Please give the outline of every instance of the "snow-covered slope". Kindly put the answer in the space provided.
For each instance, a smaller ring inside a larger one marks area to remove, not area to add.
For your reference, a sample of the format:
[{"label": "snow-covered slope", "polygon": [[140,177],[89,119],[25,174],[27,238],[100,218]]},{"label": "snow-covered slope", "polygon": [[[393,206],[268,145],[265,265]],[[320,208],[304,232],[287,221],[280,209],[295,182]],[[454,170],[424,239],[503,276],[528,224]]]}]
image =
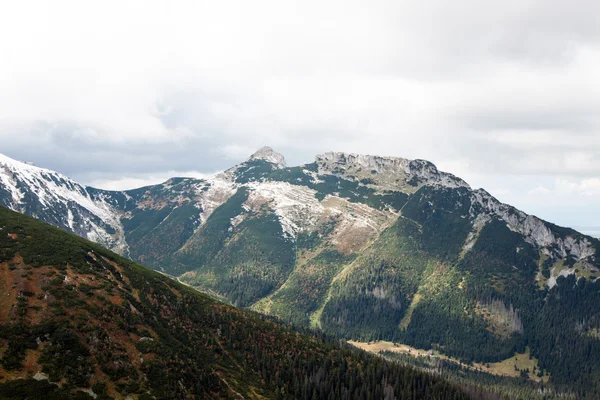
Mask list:
[{"label": "snow-covered slope", "polygon": [[365,204],[352,202],[337,196],[327,195],[322,201],[316,198],[317,191],[305,186],[291,184],[287,182],[266,181],[264,182],[252,182],[247,185],[250,190],[248,199],[244,204],[244,213],[252,212],[257,213],[264,204],[268,205],[279,219],[285,236],[294,241],[299,232],[313,232],[321,230],[327,225],[334,224],[335,226],[329,237],[333,246],[342,252],[351,252],[360,250],[364,244],[377,235],[392,221],[398,216],[394,212],[379,210],[373,208]]},{"label": "snow-covered slope", "polygon": [[75,233],[81,236],[123,253],[127,250],[119,209],[126,209],[128,198],[121,192],[102,191],[86,187],[56,172],[14,160],[0,154],[0,204],[16,211],[27,214],[44,221]]}]

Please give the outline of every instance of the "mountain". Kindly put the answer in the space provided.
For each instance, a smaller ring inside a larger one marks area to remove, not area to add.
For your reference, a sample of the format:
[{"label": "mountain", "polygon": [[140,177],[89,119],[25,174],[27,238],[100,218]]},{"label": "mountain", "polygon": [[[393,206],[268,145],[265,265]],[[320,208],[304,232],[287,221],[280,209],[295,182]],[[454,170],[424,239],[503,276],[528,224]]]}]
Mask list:
[{"label": "mountain", "polygon": [[0,399],[91,399],[282,398],[324,399],[333,398],[398,398],[467,399],[465,392],[435,377],[333,342],[324,342],[319,336],[305,336],[253,314],[216,301],[160,274],[144,268],[95,244],[35,220],[0,207],[0,355]]},{"label": "mountain", "polygon": [[325,332],[360,341],[384,339],[426,349],[432,348],[466,362],[498,362],[529,349],[540,365],[539,375],[557,387],[586,393],[600,393],[600,320],[597,307],[599,296],[600,241],[570,229],[560,227],[503,204],[484,190],[471,188],[459,177],[440,171],[429,161],[330,152],[316,157],[313,163],[287,168],[284,157],[265,147],[245,161],[209,179],[173,178],[163,184],[122,192],[110,192],[78,185],[61,175],[3,158],[0,162],[0,203],[108,246],[126,256],[203,290],[223,296],[236,306],[245,307],[303,326],[321,327]]}]

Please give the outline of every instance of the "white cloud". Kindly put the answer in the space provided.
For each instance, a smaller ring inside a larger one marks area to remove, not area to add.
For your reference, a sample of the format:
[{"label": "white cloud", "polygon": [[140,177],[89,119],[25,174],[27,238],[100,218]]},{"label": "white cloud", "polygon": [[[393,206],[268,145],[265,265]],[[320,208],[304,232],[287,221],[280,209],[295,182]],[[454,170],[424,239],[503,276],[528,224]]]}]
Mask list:
[{"label": "white cloud", "polygon": [[600,179],[596,178],[589,179],[584,179],[578,182],[571,181],[564,179],[557,179],[555,187],[557,192],[561,194],[568,195],[595,196],[600,196]]},{"label": "white cloud", "polygon": [[552,190],[542,186],[538,186],[528,192],[529,195],[534,196],[545,196],[550,194],[551,192],[552,194]]},{"label": "white cloud", "polygon": [[555,179],[552,185],[543,186],[541,185],[534,188],[528,191],[528,195],[534,197],[546,198],[550,197],[557,198],[562,198],[562,202],[570,198],[570,205],[582,201],[586,202],[590,200],[588,198],[600,196],[600,178],[589,178],[578,180],[573,180],[561,177]]},{"label": "white cloud", "polygon": [[[596,191],[593,180],[600,176],[600,93],[597,88],[600,66],[600,3],[592,0],[513,0],[480,2],[471,0],[421,2],[369,1],[217,1],[102,1],[24,1],[0,3],[0,151],[64,172],[88,183],[99,182],[117,188],[167,178],[168,170],[215,171],[242,159],[266,143],[285,153],[291,164],[309,161],[316,152],[334,150],[429,159],[477,186],[488,187],[505,201],[513,201],[533,212],[542,209],[528,202],[546,196],[537,187],[552,191],[558,208],[548,211],[549,220],[558,215],[556,209],[587,201]],[[554,184],[555,177],[574,183],[576,187]],[[582,208],[575,218],[582,219],[589,209]],[[593,214],[600,221],[600,209]]]}]

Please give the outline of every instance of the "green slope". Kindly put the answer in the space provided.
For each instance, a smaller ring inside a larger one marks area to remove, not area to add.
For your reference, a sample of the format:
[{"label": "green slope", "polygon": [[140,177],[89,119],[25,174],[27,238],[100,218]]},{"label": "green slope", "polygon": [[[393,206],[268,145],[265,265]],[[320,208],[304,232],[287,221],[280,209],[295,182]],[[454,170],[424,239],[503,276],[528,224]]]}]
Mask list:
[{"label": "green slope", "polygon": [[594,398],[600,394],[600,343],[598,311],[600,284],[593,275],[558,277],[556,287],[540,289],[536,277],[542,255],[519,234],[509,229],[505,223],[493,218],[480,230],[472,248],[465,252],[462,247],[473,226],[465,218],[471,205],[463,190],[433,190],[424,186],[413,196],[402,210],[402,216],[333,281],[320,317],[320,326],[327,331],[358,340],[365,341],[380,339],[405,343],[417,348],[434,349],[467,362],[497,362],[509,358],[516,352],[522,353],[528,345],[557,390],[575,391],[579,397]]},{"label": "green slope", "polygon": [[267,208],[255,213],[247,213],[243,221],[233,228],[230,220],[243,212],[242,204],[248,197],[247,189],[241,188],[226,202],[215,210],[208,220],[194,235],[181,250],[171,258],[172,262],[169,272],[194,271],[182,277],[184,281],[209,287],[226,296],[237,306],[246,306],[255,302],[283,284],[292,270],[295,260],[294,244],[285,238],[280,224],[276,216],[268,212]]},{"label": "green slope", "polygon": [[398,398],[423,398],[454,399],[467,398],[459,390],[431,376],[319,338],[301,335],[260,317],[215,301],[158,273],[148,270],[87,241],[19,214],[0,208],[0,374],[0,398],[90,398],[91,391],[100,398],[239,398],[341,398],[347,396],[359,398],[383,398],[385,393],[393,393]]},{"label": "green slope", "polygon": [[[593,272],[576,270],[581,279],[555,302],[546,302],[546,298],[565,287],[549,289],[538,281],[537,273],[561,272],[556,266],[578,268],[577,260],[559,260],[546,258],[520,234],[509,229],[505,222],[493,217],[476,230],[470,216],[474,206],[468,190],[423,186],[407,199],[397,220],[363,251],[346,254],[337,252],[328,237],[335,228],[334,221],[315,232],[302,234],[294,241],[287,240],[267,204],[260,213],[246,215],[242,223],[232,229],[230,219],[240,214],[248,192],[242,189],[217,210],[176,258],[189,273],[182,277],[186,282],[215,290],[236,303],[299,325],[319,327],[328,332],[342,337],[365,341],[379,339],[402,342],[418,348],[432,348],[467,362],[500,362],[530,346],[532,353],[551,376],[550,382],[560,388],[581,390],[583,394],[594,393],[600,380],[594,375],[599,363],[589,357],[599,357],[594,291],[588,288],[582,296],[582,287],[597,287]],[[267,173],[282,180],[297,181],[304,173],[297,167]],[[559,325],[554,320],[565,313],[573,297],[579,300],[582,311],[577,319],[570,314]],[[573,231],[548,224],[558,237],[577,234]],[[341,178],[333,177],[337,182],[330,188],[344,191],[345,183],[338,183]],[[550,340],[563,335],[571,339],[558,342]],[[469,237],[473,239],[470,249],[463,248]],[[326,190],[328,183],[323,181],[319,190]],[[369,199],[368,193],[355,201]],[[590,359],[585,368],[580,361]]]}]

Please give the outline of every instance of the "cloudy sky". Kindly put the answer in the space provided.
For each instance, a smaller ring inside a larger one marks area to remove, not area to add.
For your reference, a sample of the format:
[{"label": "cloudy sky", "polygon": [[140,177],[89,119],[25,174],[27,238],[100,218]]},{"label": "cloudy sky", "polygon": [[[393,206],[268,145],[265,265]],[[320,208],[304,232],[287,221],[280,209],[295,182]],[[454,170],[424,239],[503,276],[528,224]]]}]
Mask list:
[{"label": "cloudy sky", "polygon": [[205,175],[234,165],[265,144],[285,154],[289,165],[310,162],[315,154],[331,150],[428,159],[510,204],[559,224],[600,231],[600,3],[596,0],[526,0],[336,1],[95,1],[19,1],[0,3],[0,153],[60,171],[84,183],[107,188],[127,188],[160,181],[172,175]]}]

